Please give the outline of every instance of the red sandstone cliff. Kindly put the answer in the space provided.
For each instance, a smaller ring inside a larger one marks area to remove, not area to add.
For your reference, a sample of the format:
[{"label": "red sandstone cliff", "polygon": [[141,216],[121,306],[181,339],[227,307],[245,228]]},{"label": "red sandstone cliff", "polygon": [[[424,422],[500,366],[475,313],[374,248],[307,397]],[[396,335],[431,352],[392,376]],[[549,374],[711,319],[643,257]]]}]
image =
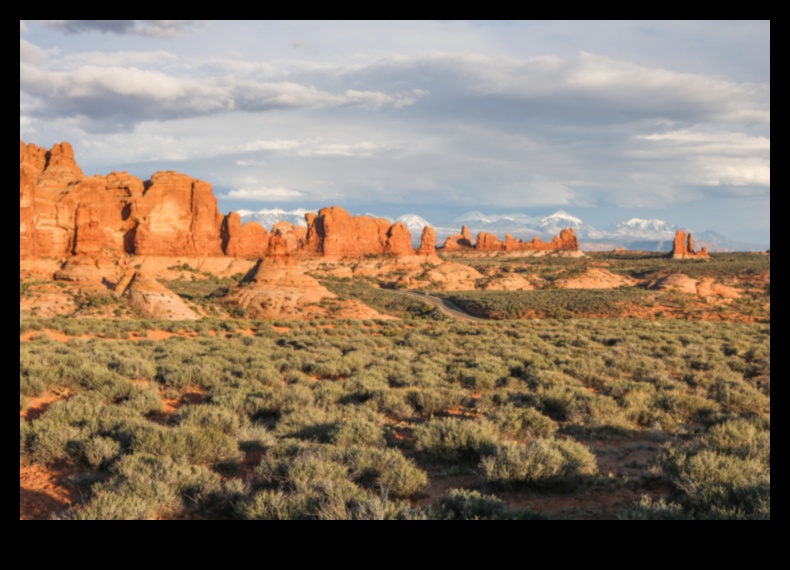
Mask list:
[{"label": "red sandstone cliff", "polygon": [[307,214],[306,218],[308,225],[304,248],[305,252],[318,254],[327,257],[357,257],[372,254],[389,254],[397,256],[406,256],[416,254],[411,245],[410,232],[402,222],[391,223],[383,218],[376,219],[366,216],[353,217],[345,210],[337,206],[321,209],[317,215]]},{"label": "red sandstone cliff", "polygon": [[418,253],[412,248],[409,230],[402,223],[362,216],[354,217],[340,207],[324,208],[316,214],[306,214],[307,228],[282,222],[275,225],[270,233],[256,222],[241,224],[239,215],[233,212],[225,216],[220,213],[211,186],[207,183],[173,171],[155,173],[145,182],[125,172],[114,172],[106,176],[85,176],[75,162],[73,150],[68,143],[57,144],[49,151],[20,141],[20,256],[67,258],[74,256],[86,256],[91,259],[105,259],[120,254],[159,256],[231,257],[262,258],[274,246],[287,252],[337,258],[384,254],[396,256],[431,255],[435,252],[435,233],[429,227],[424,232]]}]

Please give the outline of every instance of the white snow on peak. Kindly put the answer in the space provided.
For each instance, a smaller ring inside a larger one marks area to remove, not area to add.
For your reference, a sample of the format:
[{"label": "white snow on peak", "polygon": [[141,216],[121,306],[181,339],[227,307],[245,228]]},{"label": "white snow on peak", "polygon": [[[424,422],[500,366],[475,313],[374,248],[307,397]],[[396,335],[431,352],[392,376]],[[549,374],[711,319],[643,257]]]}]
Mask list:
[{"label": "white snow on peak", "polygon": [[574,216],[563,210],[560,210],[552,214],[541,219],[541,222],[549,222],[557,220],[566,221],[571,223],[575,225],[583,225],[584,223],[582,220]]},{"label": "white snow on peak", "polygon": [[432,225],[426,220],[418,215],[409,213],[401,216],[397,218],[397,221],[402,222],[411,232],[416,230],[420,231],[426,226]]},{"label": "white snow on peak", "polygon": [[672,230],[673,226],[667,222],[659,219],[649,219],[631,218],[625,222],[621,222],[615,225],[619,228],[631,228],[643,230],[648,230],[663,231]]}]

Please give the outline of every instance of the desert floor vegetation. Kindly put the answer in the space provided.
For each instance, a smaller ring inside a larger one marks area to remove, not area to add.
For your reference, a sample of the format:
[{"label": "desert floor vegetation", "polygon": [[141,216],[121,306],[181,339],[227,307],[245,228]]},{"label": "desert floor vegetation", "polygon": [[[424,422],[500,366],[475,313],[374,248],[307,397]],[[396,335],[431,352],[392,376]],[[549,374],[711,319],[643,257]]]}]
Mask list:
[{"label": "desert floor vegetation", "polygon": [[[626,318],[569,318],[474,323],[417,317],[394,321],[284,321],[211,320],[176,322],[104,319],[25,319],[20,327],[20,397],[20,466],[51,472],[66,499],[35,515],[63,519],[708,519],[768,518],[770,501],[770,329],[769,324]],[[65,336],[57,341],[43,331],[56,330]],[[163,329],[178,333],[167,337],[152,334]]]}]

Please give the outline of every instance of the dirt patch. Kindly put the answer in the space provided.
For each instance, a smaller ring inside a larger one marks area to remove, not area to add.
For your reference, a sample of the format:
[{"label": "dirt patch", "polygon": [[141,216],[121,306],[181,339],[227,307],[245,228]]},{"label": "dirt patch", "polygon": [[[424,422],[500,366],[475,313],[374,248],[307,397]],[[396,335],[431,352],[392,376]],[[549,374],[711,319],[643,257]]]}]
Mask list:
[{"label": "dirt patch", "polygon": [[480,489],[482,483],[480,477],[472,474],[446,474],[441,472],[438,468],[433,467],[424,468],[428,476],[428,487],[424,495],[415,502],[415,506],[422,506],[435,504],[439,497],[454,489]]},{"label": "dirt patch", "polygon": [[53,514],[68,508],[77,499],[75,490],[63,481],[67,478],[75,474],[76,469],[60,469],[34,464],[29,464],[20,459],[20,520],[41,520],[48,519]]},{"label": "dirt patch", "polygon": [[55,402],[62,399],[66,399],[74,394],[67,388],[62,388],[54,387],[49,389],[41,395],[28,399],[27,407],[20,411],[20,416],[31,422],[39,417]]},{"label": "dirt patch", "polygon": [[189,387],[176,398],[163,398],[163,394],[160,390],[160,396],[163,406],[162,410],[154,413],[147,416],[149,420],[162,425],[168,425],[173,414],[182,406],[186,404],[195,404],[202,403],[205,399],[205,391],[199,387]]}]

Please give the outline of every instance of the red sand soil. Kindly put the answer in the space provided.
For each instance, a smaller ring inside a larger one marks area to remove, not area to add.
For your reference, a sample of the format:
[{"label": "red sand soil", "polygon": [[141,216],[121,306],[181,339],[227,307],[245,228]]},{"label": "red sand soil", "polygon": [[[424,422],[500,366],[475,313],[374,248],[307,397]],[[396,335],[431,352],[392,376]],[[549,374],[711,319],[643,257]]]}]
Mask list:
[{"label": "red sand soil", "polygon": [[20,416],[25,418],[29,423],[39,417],[56,401],[70,397],[73,393],[69,389],[65,388],[52,387],[39,396],[28,399],[27,407],[20,411]]},{"label": "red sand soil", "polygon": [[20,520],[41,520],[48,519],[52,514],[68,508],[76,499],[74,490],[68,485],[64,483],[64,479],[73,473],[66,470],[61,470],[36,464],[29,464],[20,459]]}]

